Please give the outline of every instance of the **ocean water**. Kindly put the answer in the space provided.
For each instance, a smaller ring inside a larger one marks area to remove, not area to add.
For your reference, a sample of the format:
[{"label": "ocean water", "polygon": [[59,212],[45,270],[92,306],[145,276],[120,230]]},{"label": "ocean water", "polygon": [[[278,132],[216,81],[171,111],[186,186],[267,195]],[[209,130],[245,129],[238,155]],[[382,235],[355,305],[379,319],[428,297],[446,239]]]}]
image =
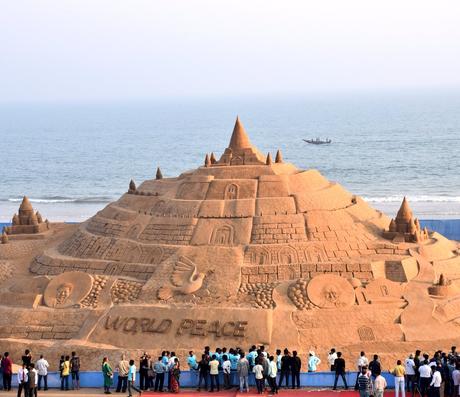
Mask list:
[{"label": "ocean water", "polygon": [[[460,218],[460,92],[438,92],[434,92],[306,98],[297,97],[206,99],[190,99],[128,103],[61,104],[30,104],[0,105],[0,221],[8,221],[17,209],[22,196],[26,194],[43,215],[51,220],[82,221],[125,192],[132,177],[137,183],[154,177],[158,164],[165,176],[173,176],[202,164],[206,153],[214,151],[218,157],[228,144],[235,118],[238,113],[253,143],[264,153],[282,150],[284,159],[303,169],[316,168],[331,180],[339,182],[350,191],[363,197],[376,207],[394,216],[404,194],[408,196],[414,210],[420,218]],[[320,146],[305,144],[302,138],[332,138],[332,144]]]}]

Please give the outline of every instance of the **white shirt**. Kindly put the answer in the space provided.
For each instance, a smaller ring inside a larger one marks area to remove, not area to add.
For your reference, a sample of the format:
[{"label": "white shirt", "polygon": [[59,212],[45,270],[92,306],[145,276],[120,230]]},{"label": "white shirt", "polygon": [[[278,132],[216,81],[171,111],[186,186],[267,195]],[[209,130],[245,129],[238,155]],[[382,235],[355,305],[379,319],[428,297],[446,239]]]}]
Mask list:
[{"label": "white shirt", "polygon": [[458,386],[460,383],[460,370],[455,369],[452,373],[452,377],[454,385],[454,386]]},{"label": "white shirt", "polygon": [[375,379],[374,384],[375,389],[383,391],[387,386],[387,384],[386,380],[382,375],[378,375]]},{"label": "white shirt", "polygon": [[22,368],[22,367],[18,369],[17,377],[18,381],[18,383],[27,382],[28,380],[28,371],[26,368]]},{"label": "white shirt", "polygon": [[42,358],[36,362],[36,368],[40,376],[44,376],[47,375],[48,371],[49,364],[46,359]]},{"label": "white shirt", "polygon": [[231,370],[231,364],[230,360],[227,360],[223,362],[222,367],[224,373],[229,374],[230,374]]},{"label": "white shirt", "polygon": [[269,366],[269,376],[272,378],[276,378],[277,374],[277,363],[273,361],[270,361]]},{"label": "white shirt", "polygon": [[415,363],[413,359],[409,358],[408,357],[405,361],[405,369],[406,375],[415,375],[415,371],[414,366],[415,368]]},{"label": "white shirt", "polygon": [[357,366],[359,370],[360,369],[364,366],[368,366],[369,362],[366,356],[360,356],[357,362]]},{"label": "white shirt", "polygon": [[255,378],[258,379],[263,379],[263,366],[259,364],[256,364],[253,369],[253,373],[255,373]]},{"label": "white shirt", "polygon": [[428,364],[424,364],[419,367],[419,373],[421,378],[430,378],[431,376],[431,368]]},{"label": "white shirt", "polygon": [[439,371],[435,371],[433,375],[432,382],[431,380],[430,386],[438,387],[438,388],[440,387],[442,382],[442,378],[440,373]]},{"label": "white shirt", "polygon": [[328,356],[328,364],[329,362],[330,366],[333,366],[335,362],[335,359],[337,359],[337,353],[329,353]]}]

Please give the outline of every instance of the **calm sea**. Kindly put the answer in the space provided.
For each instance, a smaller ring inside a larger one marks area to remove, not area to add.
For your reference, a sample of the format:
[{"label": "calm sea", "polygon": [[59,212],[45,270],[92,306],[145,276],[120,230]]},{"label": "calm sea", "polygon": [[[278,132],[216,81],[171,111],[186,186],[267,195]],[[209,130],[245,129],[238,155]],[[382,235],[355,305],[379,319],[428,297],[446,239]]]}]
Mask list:
[{"label": "calm sea", "polygon": [[[26,194],[40,211],[51,220],[82,221],[126,191],[131,177],[138,183],[154,177],[157,165],[161,166],[164,176],[173,176],[202,164],[206,152],[221,153],[228,143],[236,114],[240,116],[252,140],[264,153],[281,148],[285,159],[304,169],[316,168],[331,180],[339,182],[352,192],[364,197],[377,207],[393,216],[404,194],[408,196],[419,218],[460,218],[460,93],[426,92],[422,94],[398,94],[344,96],[333,98],[281,98],[195,100],[131,103],[0,105],[0,221],[9,220],[16,210],[22,195]],[[307,145],[302,138],[332,138],[333,144],[321,146]]]}]

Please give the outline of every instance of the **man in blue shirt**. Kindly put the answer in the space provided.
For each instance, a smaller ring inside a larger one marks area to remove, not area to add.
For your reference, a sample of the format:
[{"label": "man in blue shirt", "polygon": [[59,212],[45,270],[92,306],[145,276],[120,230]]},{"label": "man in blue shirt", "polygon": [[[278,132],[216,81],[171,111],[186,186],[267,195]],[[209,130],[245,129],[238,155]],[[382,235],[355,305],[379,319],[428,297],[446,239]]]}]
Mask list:
[{"label": "man in blue shirt", "polygon": [[156,375],[155,378],[154,392],[158,391],[162,392],[163,390],[164,381],[165,373],[168,369],[166,365],[163,362],[163,358],[158,356],[158,360],[154,363],[153,369]]},{"label": "man in blue shirt", "polygon": [[141,390],[139,389],[135,386],[136,376],[137,369],[134,363],[134,359],[129,361],[128,381],[128,393],[129,397],[133,396],[132,395],[131,391],[132,389],[136,391],[140,394],[141,394]]}]

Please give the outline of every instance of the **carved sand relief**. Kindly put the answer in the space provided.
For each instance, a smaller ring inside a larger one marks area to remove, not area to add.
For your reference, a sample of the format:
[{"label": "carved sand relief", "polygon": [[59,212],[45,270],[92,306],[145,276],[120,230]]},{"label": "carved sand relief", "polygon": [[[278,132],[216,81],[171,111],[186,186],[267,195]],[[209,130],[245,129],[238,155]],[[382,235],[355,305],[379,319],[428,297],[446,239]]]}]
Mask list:
[{"label": "carved sand relief", "polygon": [[[154,179],[137,184],[132,180],[127,193],[80,226],[62,225],[40,233],[7,235],[7,242],[0,245],[0,257],[8,266],[0,266],[0,337],[13,341],[26,338],[53,340],[76,338],[75,342],[92,357],[101,344],[112,351],[163,348],[172,342],[185,350],[199,350],[204,345],[240,345],[265,344],[270,347],[287,346],[300,352],[308,346],[326,350],[332,346],[355,349],[358,344],[385,342],[378,346],[403,351],[406,342],[422,335],[426,340],[435,334],[439,344],[439,326],[444,327],[446,338],[459,338],[460,308],[455,269],[460,266],[458,245],[438,235],[421,230],[405,199],[392,226],[390,219],[315,170],[302,171],[283,161],[280,152],[275,157],[263,155],[252,144],[238,119],[229,144],[220,158],[208,153],[204,165],[173,178],[164,178],[160,170]],[[36,226],[42,216],[23,207],[15,219],[15,226]],[[14,311],[31,325],[16,324],[7,327],[2,319],[10,318]],[[420,317],[426,325],[419,333]],[[31,225],[21,225],[26,216]]]}]

